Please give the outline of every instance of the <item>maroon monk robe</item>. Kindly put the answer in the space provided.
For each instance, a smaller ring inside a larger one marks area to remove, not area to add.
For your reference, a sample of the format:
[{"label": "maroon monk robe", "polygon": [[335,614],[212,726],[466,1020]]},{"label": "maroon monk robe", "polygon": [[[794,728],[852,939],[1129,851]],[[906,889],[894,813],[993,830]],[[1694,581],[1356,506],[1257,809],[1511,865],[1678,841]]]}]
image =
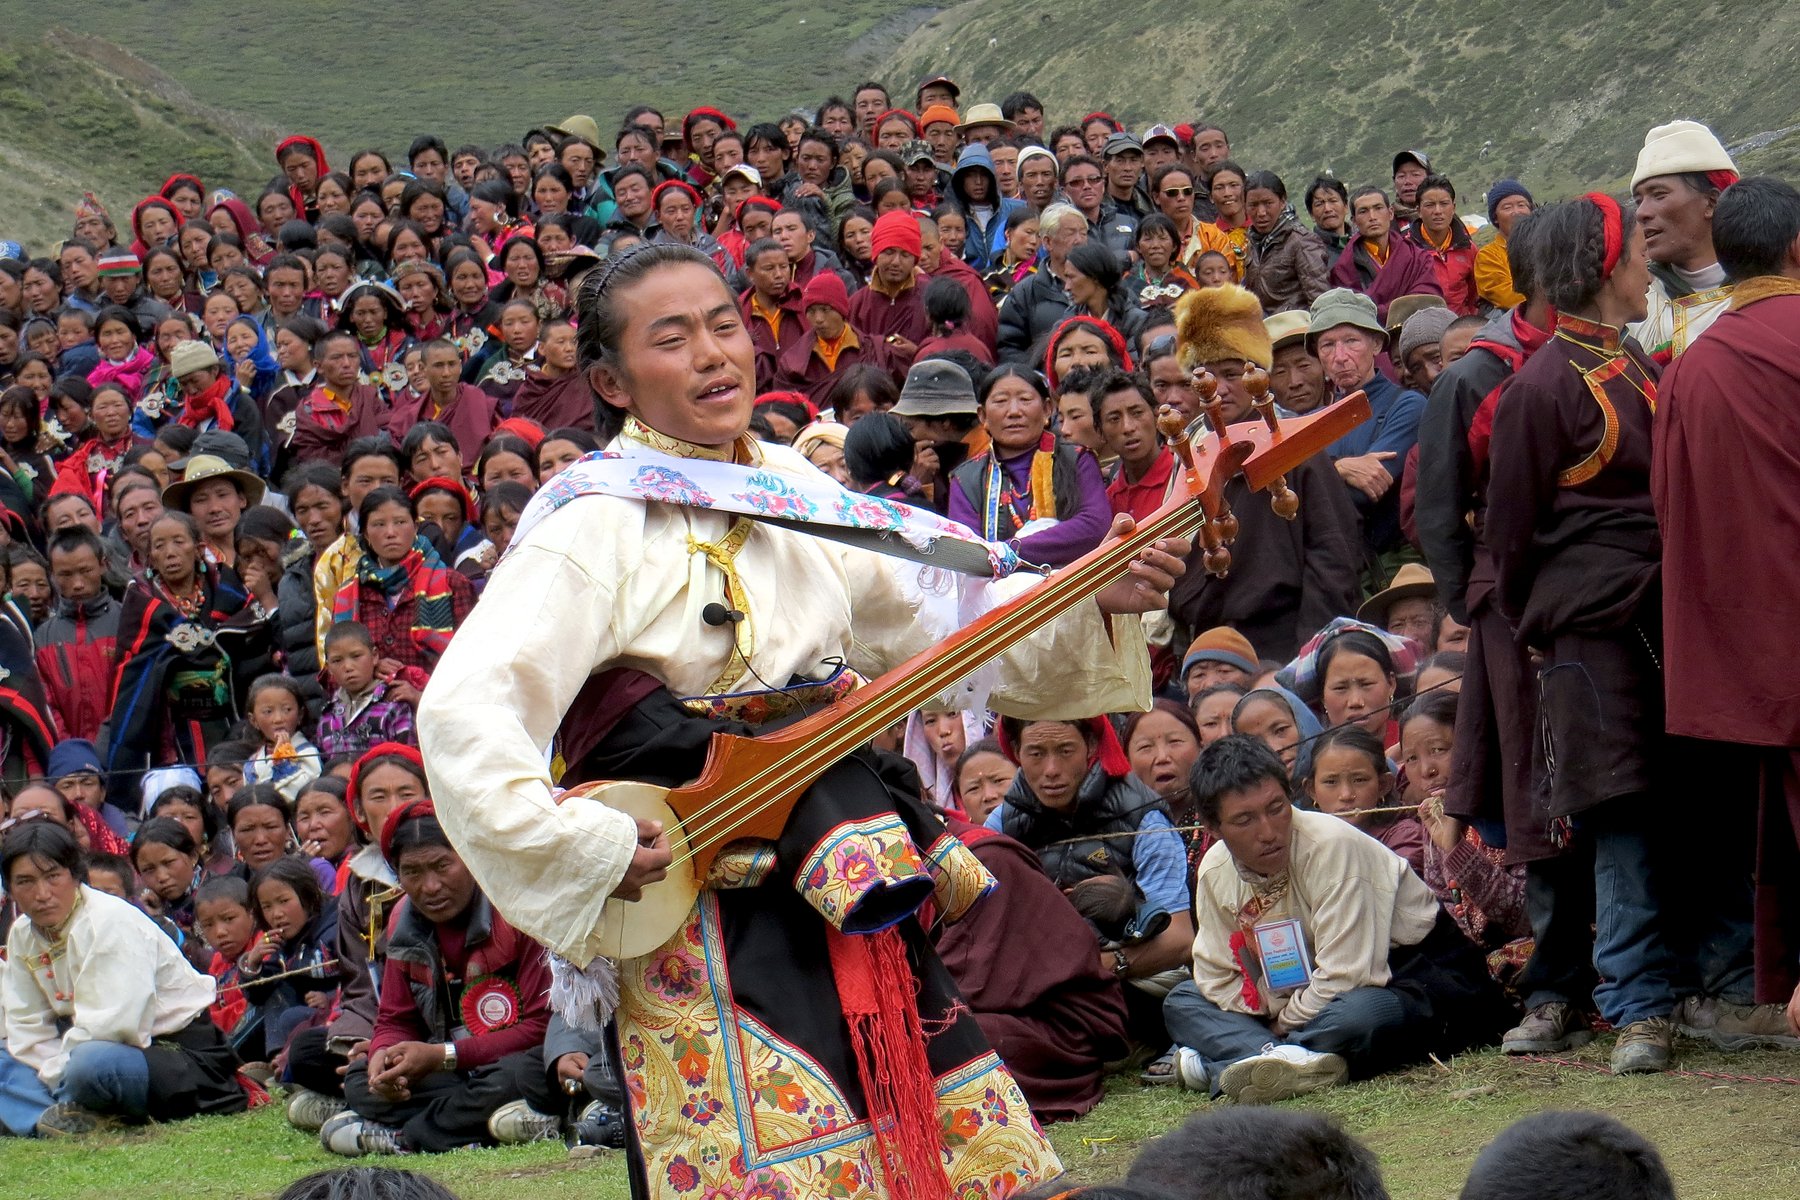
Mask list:
[{"label": "maroon monk robe", "polygon": [[1785,1004],[1800,979],[1800,846],[1800,681],[1791,664],[1794,631],[1800,623],[1800,342],[1800,280],[1764,276],[1739,283],[1727,310],[1670,366],[1663,380],[1651,485],[1664,544],[1664,654],[1668,729],[1672,734],[1763,747],[1757,867],[1757,1001]]},{"label": "maroon monk robe", "polygon": [[1119,983],[1100,967],[1100,946],[1092,929],[1043,871],[1036,856],[1017,840],[949,816],[945,822],[996,878],[999,886],[956,923],[936,928],[936,948],[988,1040],[1017,1080],[1040,1123],[1078,1117],[1093,1109],[1102,1097],[1102,1065],[1126,1052],[1126,1006]]},{"label": "maroon monk robe", "polygon": [[578,370],[556,378],[545,375],[535,367],[527,367],[527,378],[521,383],[513,401],[512,416],[526,418],[536,423],[547,432],[561,428],[575,428],[592,432],[596,431],[595,397],[584,373]]},{"label": "maroon monk robe", "polygon": [[[848,318],[851,324],[866,341],[883,343],[891,333],[917,345],[931,337],[930,322],[925,313],[922,297],[923,286],[927,279],[922,273],[916,273],[914,285],[892,298],[872,285],[856,292],[850,299]],[[895,367],[903,376],[913,363],[913,355],[900,353],[887,343]]]},{"label": "maroon monk robe", "polygon": [[435,421],[449,427],[461,454],[465,470],[473,470],[479,457],[481,449],[499,421],[495,398],[475,385],[458,383],[456,393],[448,405],[439,410],[429,394],[415,398],[409,394],[394,406],[389,417],[388,432],[398,445],[413,426],[421,421]]},{"label": "maroon monk robe", "polygon": [[931,273],[931,278],[949,278],[955,280],[969,297],[970,313],[966,328],[968,332],[981,342],[988,350],[987,361],[991,364],[998,331],[998,319],[996,306],[982,276],[961,259],[949,254],[942,254],[936,271]]},{"label": "maroon monk robe", "polygon": [[361,437],[379,434],[386,429],[389,412],[378,391],[372,386],[357,384],[351,387],[349,408],[347,413],[332,400],[322,385],[311,392],[296,409],[295,429],[288,446],[289,461],[295,463],[322,461],[337,465],[351,442]]}]

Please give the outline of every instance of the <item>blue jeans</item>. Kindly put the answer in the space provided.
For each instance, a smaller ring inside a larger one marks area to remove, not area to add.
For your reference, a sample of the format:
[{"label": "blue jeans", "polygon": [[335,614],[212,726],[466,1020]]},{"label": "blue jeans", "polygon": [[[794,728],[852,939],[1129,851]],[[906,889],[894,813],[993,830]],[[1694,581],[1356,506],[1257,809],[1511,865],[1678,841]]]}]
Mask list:
[{"label": "blue jeans", "polygon": [[1601,979],[1593,995],[1601,1016],[1615,1028],[1646,1019],[1670,1017],[1677,1001],[1675,986],[1680,965],[1668,939],[1671,922],[1666,877],[1669,859],[1667,826],[1658,808],[1639,795],[1609,801],[1578,816],[1581,832],[1592,838],[1594,850],[1596,927],[1593,963]]},{"label": "blue jeans", "polygon": [[33,1136],[38,1119],[56,1103],[69,1103],[97,1112],[133,1118],[147,1116],[149,1097],[149,1066],[143,1050],[111,1042],[84,1042],[71,1051],[61,1084],[53,1092],[45,1087],[34,1069],[13,1058],[4,1047],[0,1047],[0,1128],[16,1136]]},{"label": "blue jeans", "polygon": [[1222,1067],[1262,1052],[1264,1046],[1274,1041],[1343,1057],[1355,1077],[1366,1078],[1421,1056],[1416,1051],[1422,1040],[1410,1034],[1403,1003],[1390,989],[1372,986],[1357,988],[1332,1000],[1314,1020],[1278,1040],[1264,1019],[1221,1009],[1202,996],[1191,978],[1174,987],[1164,1002],[1164,1020],[1176,1044],[1195,1049],[1206,1063],[1216,1096]]}]

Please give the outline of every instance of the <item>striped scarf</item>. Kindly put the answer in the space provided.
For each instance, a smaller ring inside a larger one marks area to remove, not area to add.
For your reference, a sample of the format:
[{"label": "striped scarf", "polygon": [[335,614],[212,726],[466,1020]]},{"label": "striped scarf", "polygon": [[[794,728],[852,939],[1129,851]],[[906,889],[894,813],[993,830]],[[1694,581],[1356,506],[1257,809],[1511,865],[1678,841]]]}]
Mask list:
[{"label": "striped scarf", "polygon": [[365,553],[351,581],[339,590],[333,605],[333,623],[359,620],[358,612],[364,592],[381,597],[392,609],[409,594],[415,602],[409,636],[429,661],[435,661],[446,650],[454,630],[454,615],[448,568],[435,559],[428,563],[422,550],[416,545],[399,563],[383,568],[372,553]]}]

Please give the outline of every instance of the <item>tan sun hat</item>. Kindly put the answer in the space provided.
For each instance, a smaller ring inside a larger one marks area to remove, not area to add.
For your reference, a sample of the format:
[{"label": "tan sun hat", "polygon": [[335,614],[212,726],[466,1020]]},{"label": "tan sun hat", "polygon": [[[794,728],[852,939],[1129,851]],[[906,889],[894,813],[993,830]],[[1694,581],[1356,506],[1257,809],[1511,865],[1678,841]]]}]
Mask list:
[{"label": "tan sun hat", "polygon": [[193,492],[206,482],[222,479],[235,483],[244,495],[247,507],[254,507],[262,501],[266,490],[265,482],[253,473],[233,468],[225,459],[207,454],[201,454],[188,457],[183,478],[170,484],[163,490],[162,499],[166,508],[187,512]]}]

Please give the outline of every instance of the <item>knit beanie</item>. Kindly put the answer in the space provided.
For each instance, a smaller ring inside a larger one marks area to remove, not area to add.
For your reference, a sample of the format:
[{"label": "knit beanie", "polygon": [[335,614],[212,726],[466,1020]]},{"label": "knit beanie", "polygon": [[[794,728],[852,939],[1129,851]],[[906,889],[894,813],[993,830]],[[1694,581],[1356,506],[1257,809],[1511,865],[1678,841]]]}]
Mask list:
[{"label": "knit beanie", "polygon": [[1496,213],[1499,204],[1508,197],[1521,196],[1535,207],[1535,201],[1530,192],[1516,179],[1502,179],[1494,184],[1489,190],[1486,198],[1488,219],[1490,223],[1497,223]]},{"label": "knit beanie", "polygon": [[1398,339],[1393,356],[1396,363],[1404,367],[1408,356],[1412,350],[1441,341],[1448,326],[1457,319],[1457,313],[1446,307],[1423,308],[1405,321]]},{"label": "knit beanie", "polygon": [[[802,289],[801,308],[803,313],[815,305],[825,305],[847,319],[849,303],[847,290],[842,280],[834,271],[822,270]],[[904,216],[917,234],[917,225],[909,215],[898,214]]]},{"label": "knit beanie", "polygon": [[1259,671],[1256,651],[1245,636],[1229,626],[1219,626],[1202,632],[1190,645],[1183,660],[1181,674],[1183,679],[1194,666],[1204,662],[1219,662],[1235,667],[1253,676]]},{"label": "knit beanie", "polygon": [[129,249],[109,251],[101,255],[97,261],[98,275],[103,278],[136,276],[141,269],[141,263],[137,255]]},{"label": "knit beanie", "polygon": [[922,257],[922,235],[917,219],[909,211],[890,211],[877,219],[872,231],[872,255],[878,257],[886,249],[900,249],[916,259]]}]

